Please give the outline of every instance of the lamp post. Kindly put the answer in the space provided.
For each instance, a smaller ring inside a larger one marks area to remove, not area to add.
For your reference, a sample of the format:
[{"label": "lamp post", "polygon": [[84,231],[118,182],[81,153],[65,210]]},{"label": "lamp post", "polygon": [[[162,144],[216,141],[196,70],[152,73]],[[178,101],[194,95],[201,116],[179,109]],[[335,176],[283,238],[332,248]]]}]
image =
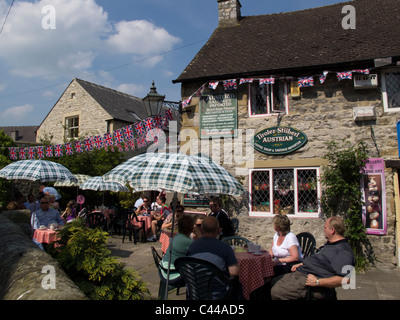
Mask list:
[{"label": "lamp post", "polygon": [[154,80],[153,79],[152,85],[150,89],[150,91],[144,99],[143,97],[143,102],[144,104],[149,117],[159,115],[161,111],[161,108],[163,104],[165,98],[166,97],[157,93]]}]

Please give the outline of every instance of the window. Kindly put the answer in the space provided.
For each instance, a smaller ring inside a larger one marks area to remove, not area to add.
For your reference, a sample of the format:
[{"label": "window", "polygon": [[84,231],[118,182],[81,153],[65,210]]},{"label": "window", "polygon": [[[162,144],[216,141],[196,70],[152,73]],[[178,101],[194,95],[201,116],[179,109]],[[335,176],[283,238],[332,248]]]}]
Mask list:
[{"label": "window", "polygon": [[318,217],[320,210],[320,196],[319,173],[319,168],[312,167],[310,168],[287,168],[265,169],[255,169],[250,171],[250,191],[251,195],[250,206],[250,216],[271,216],[277,213],[292,215],[302,217]]},{"label": "window", "polygon": [[67,139],[71,139],[78,138],[79,136],[79,117],[77,116],[73,117],[71,117],[65,118],[65,138]]},{"label": "window", "polygon": [[249,89],[249,94],[250,98],[249,105],[249,116],[256,116],[275,115],[288,112],[288,93],[287,82],[284,80],[275,79],[275,84],[267,84],[259,85],[258,83],[254,83],[250,84]]},{"label": "window", "polygon": [[384,111],[400,111],[400,70],[398,69],[396,70],[392,70],[386,71],[382,73],[382,91],[384,107]]}]

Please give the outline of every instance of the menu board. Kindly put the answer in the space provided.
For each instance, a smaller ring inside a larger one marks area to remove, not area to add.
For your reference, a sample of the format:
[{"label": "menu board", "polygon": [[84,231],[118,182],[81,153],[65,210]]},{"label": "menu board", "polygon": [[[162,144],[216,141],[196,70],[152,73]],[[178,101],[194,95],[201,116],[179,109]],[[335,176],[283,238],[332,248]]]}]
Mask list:
[{"label": "menu board", "polygon": [[362,187],[362,199],[365,204],[362,209],[363,213],[363,223],[367,230],[367,234],[384,235],[387,233],[386,211],[386,193],[385,180],[384,159],[368,159],[364,168],[364,173],[361,185]]},{"label": "menu board", "polygon": [[235,137],[237,133],[237,96],[236,92],[221,92],[219,93],[203,94],[200,99],[200,138],[225,137]]}]

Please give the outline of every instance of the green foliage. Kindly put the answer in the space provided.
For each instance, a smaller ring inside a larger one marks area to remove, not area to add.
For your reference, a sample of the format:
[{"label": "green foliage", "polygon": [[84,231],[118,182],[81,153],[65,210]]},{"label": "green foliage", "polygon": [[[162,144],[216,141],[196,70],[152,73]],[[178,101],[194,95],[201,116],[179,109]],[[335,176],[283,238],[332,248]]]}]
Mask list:
[{"label": "green foliage", "polygon": [[324,169],[321,181],[325,187],[322,196],[321,203],[324,214],[328,217],[336,215],[343,217],[346,228],[346,233],[345,235],[353,249],[356,259],[356,269],[360,270],[365,268],[368,263],[363,250],[363,246],[367,240],[365,229],[362,220],[362,195],[360,186],[360,182],[363,174],[362,169],[368,156],[365,144],[361,142],[354,146],[348,141],[344,141],[342,145],[332,141],[328,145],[328,152],[324,158],[328,160],[328,165]]},{"label": "green foliage", "polygon": [[[0,133],[0,169],[6,166],[12,162],[9,157],[9,147],[14,147],[16,146],[14,141],[1,130]],[[0,179],[0,206],[6,207],[8,201],[7,196],[8,192],[6,191],[11,189],[11,181],[8,181],[4,179]]]},{"label": "green foliage", "polygon": [[98,228],[92,229],[85,227],[83,220],[78,219],[66,225],[60,232],[61,239],[57,242],[61,245],[49,248],[50,253],[54,256],[60,265],[69,276],[86,295],[92,300],[130,300],[149,299],[149,292],[145,284],[140,278],[136,271],[130,269],[126,269],[122,263],[118,262],[117,258],[110,256],[110,251],[106,246],[108,233]]}]

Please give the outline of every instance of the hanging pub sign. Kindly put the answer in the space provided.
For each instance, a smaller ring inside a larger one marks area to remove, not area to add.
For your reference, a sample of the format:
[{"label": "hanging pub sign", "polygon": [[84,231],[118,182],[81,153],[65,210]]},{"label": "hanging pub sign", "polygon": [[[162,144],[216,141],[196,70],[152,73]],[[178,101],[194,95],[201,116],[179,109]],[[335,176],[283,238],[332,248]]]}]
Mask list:
[{"label": "hanging pub sign", "polygon": [[302,147],[306,144],[308,139],[306,134],[296,129],[289,127],[280,127],[271,127],[263,130],[255,134],[252,140],[253,147],[257,150],[263,153],[271,155],[280,155],[289,153],[294,151]]},{"label": "hanging pub sign", "polygon": [[227,137],[235,137],[237,132],[237,96],[236,92],[219,92],[221,93],[203,94],[200,99],[200,138]]},{"label": "hanging pub sign", "polygon": [[386,208],[386,199],[385,176],[385,171],[384,160],[379,158],[374,159],[368,159],[363,170],[363,175],[361,183],[362,199],[364,204],[362,210],[362,220],[367,234],[383,235],[387,235]]}]

